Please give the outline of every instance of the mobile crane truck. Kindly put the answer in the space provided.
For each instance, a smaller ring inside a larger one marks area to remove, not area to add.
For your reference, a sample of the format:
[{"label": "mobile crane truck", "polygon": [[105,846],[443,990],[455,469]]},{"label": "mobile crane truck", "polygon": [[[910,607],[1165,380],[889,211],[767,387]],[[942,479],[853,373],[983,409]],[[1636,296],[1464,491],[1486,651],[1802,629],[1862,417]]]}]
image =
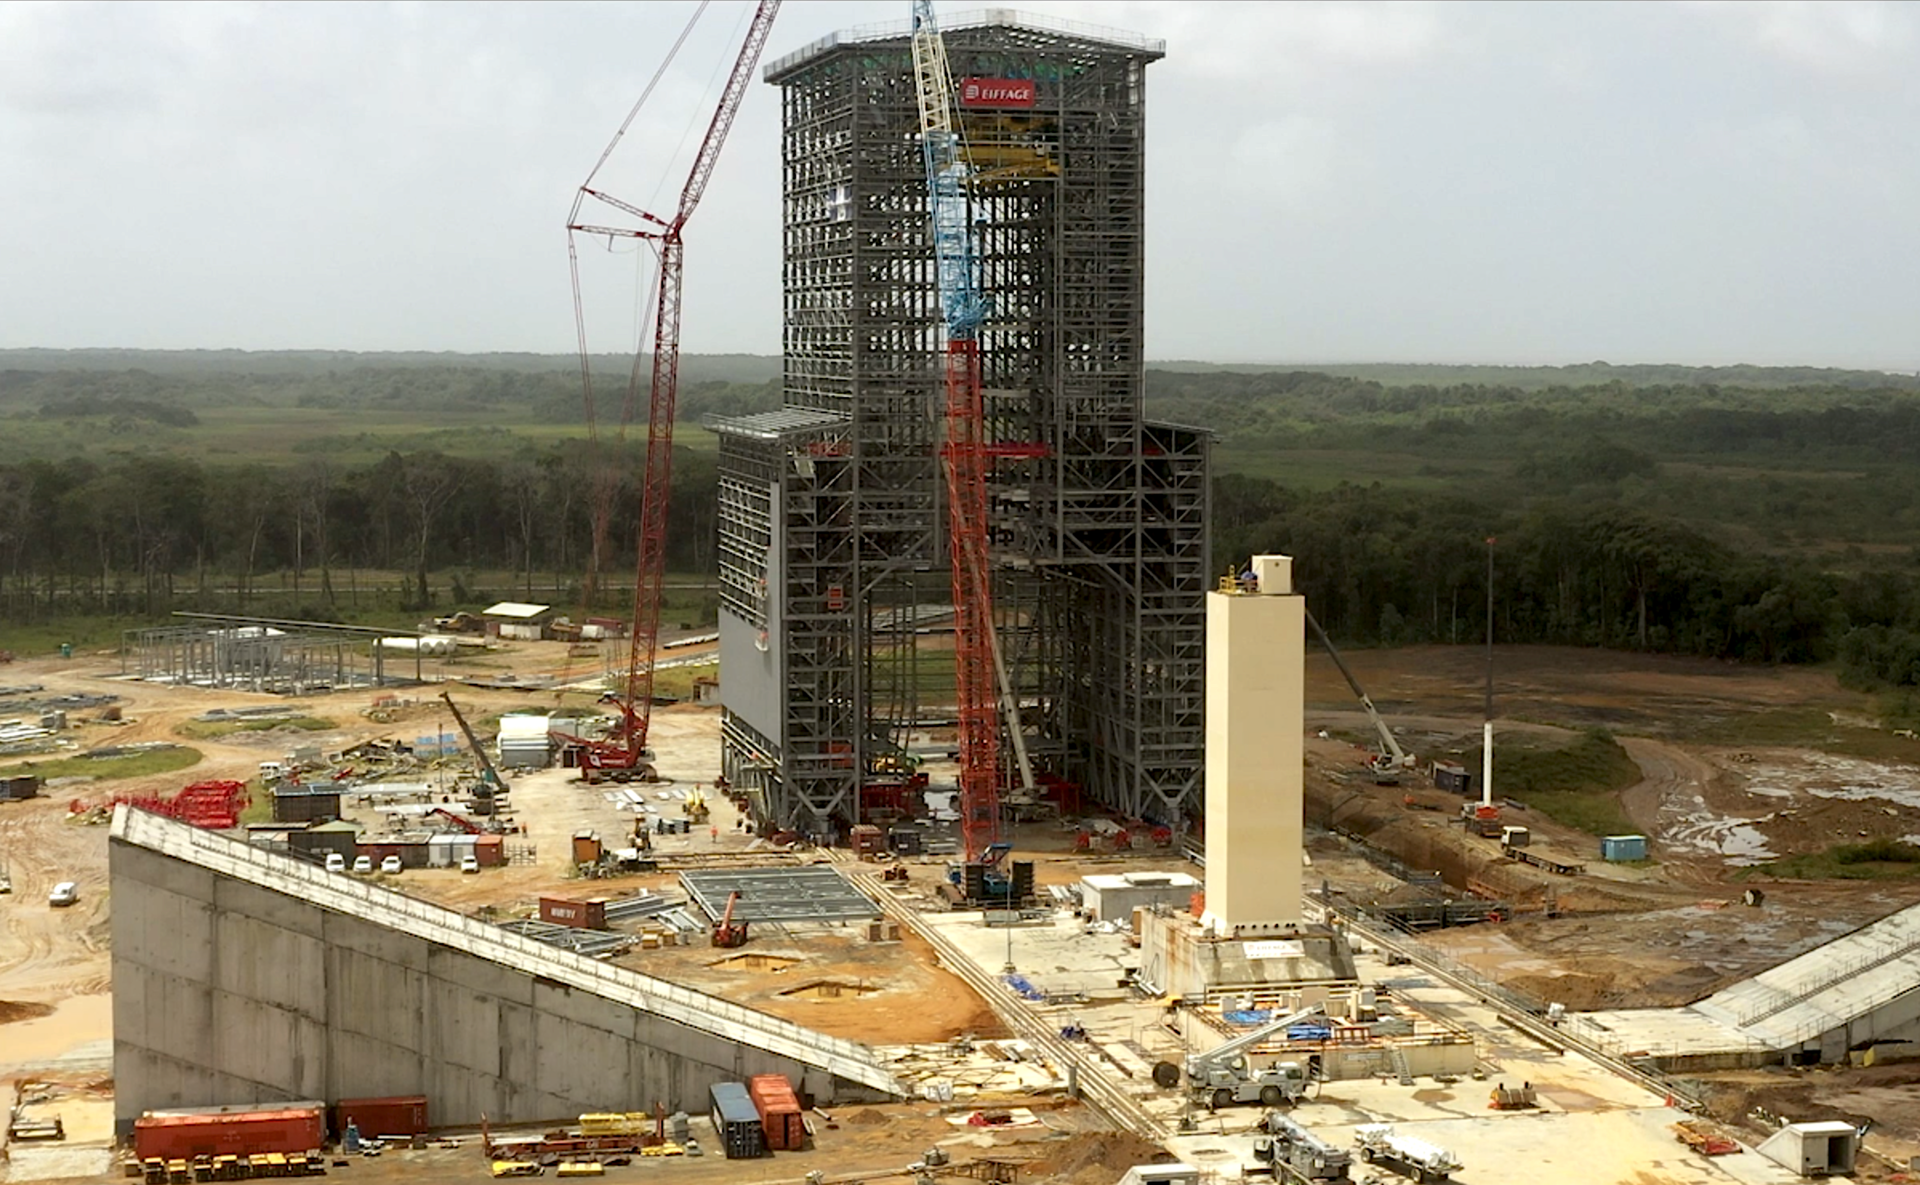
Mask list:
[{"label": "mobile crane truck", "polygon": [[[1292,1026],[1324,1014],[1324,1006],[1312,1005],[1263,1025],[1205,1052],[1187,1057],[1185,1067],[1185,1084],[1194,1102],[1214,1109],[1254,1102],[1270,1107],[1293,1103],[1306,1094],[1312,1079],[1298,1063],[1284,1062],[1257,1070],[1250,1067],[1244,1052],[1273,1037],[1283,1035]],[[1171,1088],[1181,1081],[1181,1068],[1168,1061],[1154,1066],[1153,1080],[1163,1088]]]},{"label": "mobile crane truck", "polygon": [[1323,1182],[1348,1182],[1352,1156],[1347,1151],[1329,1145],[1288,1116],[1274,1111],[1265,1117],[1264,1129],[1268,1134],[1257,1137],[1253,1151],[1255,1159],[1271,1167],[1277,1181],[1293,1182],[1297,1185],[1316,1185]]}]

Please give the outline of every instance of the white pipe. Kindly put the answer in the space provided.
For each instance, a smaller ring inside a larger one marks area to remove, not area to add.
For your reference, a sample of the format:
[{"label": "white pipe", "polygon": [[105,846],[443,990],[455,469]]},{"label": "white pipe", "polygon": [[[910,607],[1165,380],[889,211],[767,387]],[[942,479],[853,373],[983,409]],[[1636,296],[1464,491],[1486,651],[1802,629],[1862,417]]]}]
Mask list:
[{"label": "white pipe", "polygon": [[1493,778],[1493,723],[1489,719],[1483,725],[1483,785],[1482,806],[1491,806],[1493,802],[1492,794]]}]

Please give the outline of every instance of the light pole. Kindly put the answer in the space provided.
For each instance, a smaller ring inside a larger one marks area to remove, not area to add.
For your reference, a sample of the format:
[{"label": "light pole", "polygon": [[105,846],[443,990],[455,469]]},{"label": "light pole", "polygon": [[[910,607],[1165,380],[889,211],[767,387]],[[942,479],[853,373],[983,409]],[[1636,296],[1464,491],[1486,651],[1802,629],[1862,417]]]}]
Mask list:
[{"label": "light pole", "polygon": [[1495,537],[1490,536],[1486,538],[1487,564],[1486,660],[1483,739],[1483,785],[1482,806],[1492,806],[1493,766],[1493,660],[1494,614],[1494,572],[1493,565]]}]

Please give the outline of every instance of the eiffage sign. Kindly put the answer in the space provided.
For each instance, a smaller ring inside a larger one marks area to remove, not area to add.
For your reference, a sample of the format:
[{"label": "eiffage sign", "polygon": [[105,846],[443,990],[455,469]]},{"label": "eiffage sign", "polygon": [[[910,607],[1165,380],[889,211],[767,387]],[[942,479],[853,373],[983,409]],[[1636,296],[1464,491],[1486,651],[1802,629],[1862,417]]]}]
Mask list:
[{"label": "eiffage sign", "polygon": [[1033,80],[968,77],[962,80],[959,90],[959,100],[963,107],[1032,108],[1036,101],[1036,87]]}]

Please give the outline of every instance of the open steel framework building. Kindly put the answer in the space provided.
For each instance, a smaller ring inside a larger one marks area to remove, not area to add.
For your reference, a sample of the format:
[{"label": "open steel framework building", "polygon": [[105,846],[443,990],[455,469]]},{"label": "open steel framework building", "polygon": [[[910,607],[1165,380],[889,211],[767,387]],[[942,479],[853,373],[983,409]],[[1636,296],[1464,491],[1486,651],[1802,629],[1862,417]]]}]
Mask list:
[{"label": "open steel framework building", "polygon": [[[1165,44],[1127,34],[994,10],[942,21],[972,163],[982,284],[992,310],[980,334],[987,439],[996,455],[990,489],[998,630],[1032,764],[1049,795],[1083,795],[1128,817],[1177,825],[1199,814],[1204,730],[1204,593],[1208,583],[1209,439],[1202,431],[1143,419],[1143,196],[1145,71]],[[824,833],[898,806],[907,730],[953,713],[951,611],[939,449],[941,328],[909,31],[904,23],[830,35],[767,67],[784,105],[784,408],[711,423],[719,433],[724,771],[766,824]]]}]

